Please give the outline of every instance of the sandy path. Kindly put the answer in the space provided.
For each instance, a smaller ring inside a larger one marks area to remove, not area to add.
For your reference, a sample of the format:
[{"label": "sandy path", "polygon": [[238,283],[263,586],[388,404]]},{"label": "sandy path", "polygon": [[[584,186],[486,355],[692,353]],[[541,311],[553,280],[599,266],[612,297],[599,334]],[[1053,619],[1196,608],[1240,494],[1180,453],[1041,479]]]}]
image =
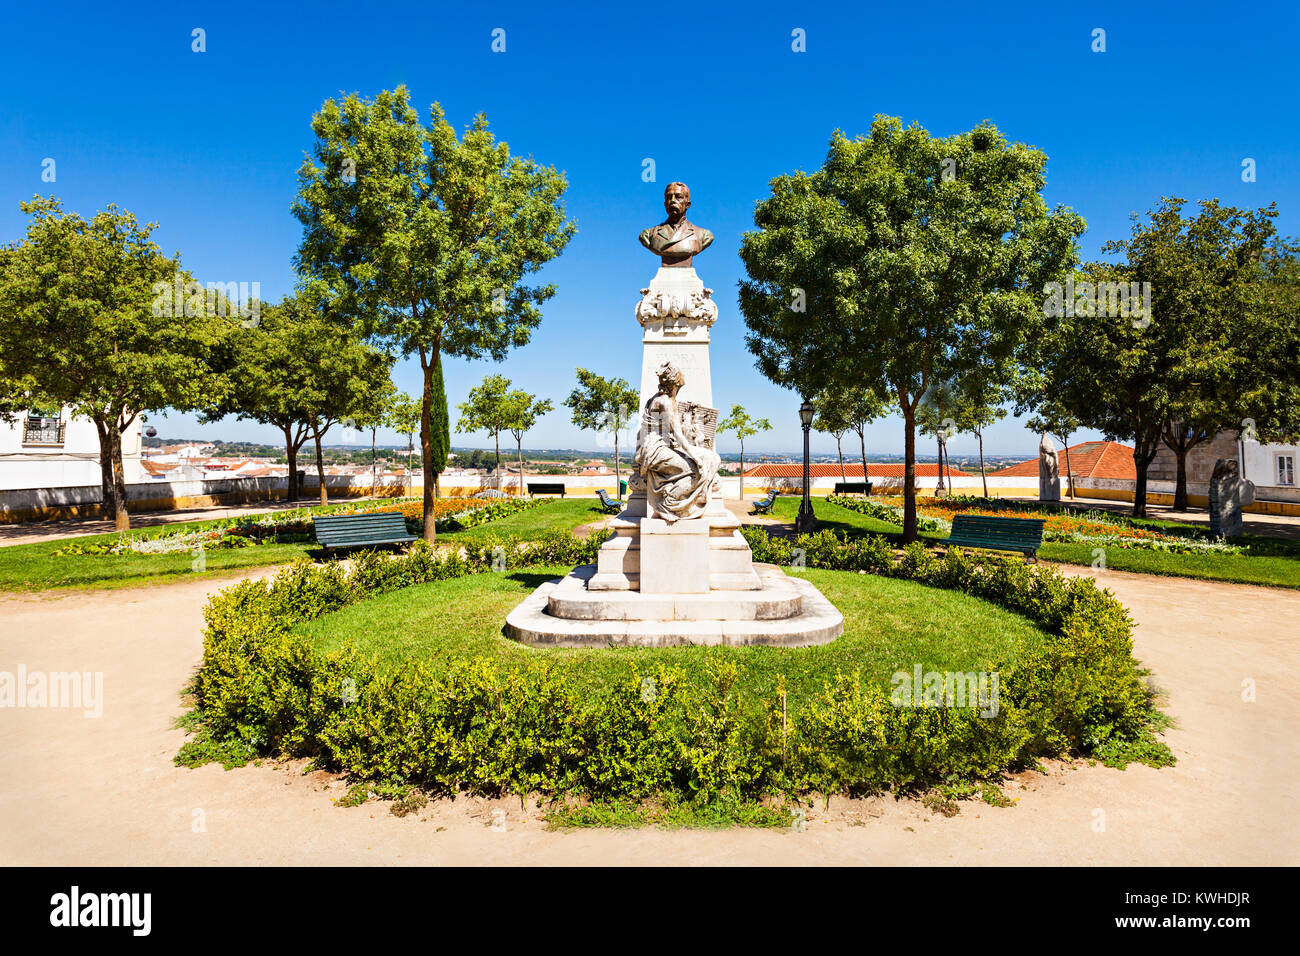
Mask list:
[{"label": "sandy path", "polygon": [[[829,813],[814,808],[800,832],[544,831],[535,807],[522,814],[518,801],[445,801],[417,815],[394,818],[382,802],[344,810],[331,804],[342,788],[326,776],[284,767],[178,769],[170,761],[185,736],[169,726],[181,709],[177,692],[199,659],[202,599],[232,578],[132,590],[0,597],[0,670],[103,671],[105,704],[99,720],[65,709],[0,709],[0,862],[12,864],[575,863],[1103,864],[1294,864],[1300,861],[1300,827],[1295,812],[1300,704],[1292,690],[1300,676],[1294,629],[1300,618],[1300,592],[1104,572],[1104,579],[1137,617],[1137,654],[1154,671],[1178,725],[1166,737],[1180,761],[1174,769],[1067,767],[1025,777],[1008,788],[1019,804],[1002,810],[967,802],[956,818],[939,817],[910,800],[833,801]],[[1258,703],[1243,703],[1240,686],[1246,677],[1257,681]],[[503,828],[493,828],[493,810],[504,811]],[[1103,811],[1105,832],[1094,829]]]}]

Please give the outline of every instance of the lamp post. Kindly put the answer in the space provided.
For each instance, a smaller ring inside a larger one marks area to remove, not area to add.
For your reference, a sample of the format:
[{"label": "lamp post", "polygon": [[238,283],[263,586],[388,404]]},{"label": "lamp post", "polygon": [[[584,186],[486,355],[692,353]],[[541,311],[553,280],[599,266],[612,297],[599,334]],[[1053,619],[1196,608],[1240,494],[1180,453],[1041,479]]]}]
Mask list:
[{"label": "lamp post", "polygon": [[803,494],[795,524],[795,533],[809,533],[815,528],[816,520],[810,498],[810,432],[814,414],[814,407],[806,398],[798,409],[803,431]]}]

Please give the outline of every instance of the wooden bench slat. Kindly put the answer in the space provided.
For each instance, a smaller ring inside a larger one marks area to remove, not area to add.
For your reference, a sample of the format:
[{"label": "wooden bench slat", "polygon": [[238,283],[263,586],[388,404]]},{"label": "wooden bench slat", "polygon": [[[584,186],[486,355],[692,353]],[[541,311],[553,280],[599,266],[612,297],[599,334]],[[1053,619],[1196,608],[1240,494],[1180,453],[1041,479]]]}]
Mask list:
[{"label": "wooden bench slat", "polygon": [[313,529],[318,543],[326,549],[355,547],[367,545],[386,545],[410,543],[418,539],[407,530],[404,516],[399,512],[380,512],[356,515],[313,516]]},{"label": "wooden bench slat", "polygon": [[1046,519],[1012,518],[964,514],[954,516],[950,536],[941,542],[949,546],[968,547],[996,550],[1021,551],[1026,557],[1035,556],[1042,543],[1042,534]]}]

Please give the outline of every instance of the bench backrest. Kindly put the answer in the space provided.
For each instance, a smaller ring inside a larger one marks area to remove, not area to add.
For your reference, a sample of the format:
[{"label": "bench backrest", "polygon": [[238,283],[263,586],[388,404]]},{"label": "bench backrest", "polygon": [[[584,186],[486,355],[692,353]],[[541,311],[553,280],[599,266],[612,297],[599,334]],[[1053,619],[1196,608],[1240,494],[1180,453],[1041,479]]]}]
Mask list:
[{"label": "bench backrest", "polygon": [[1046,519],[1012,518],[965,514],[957,514],[953,519],[951,537],[974,538],[1009,544],[1041,544],[1043,528]]},{"label": "bench backrest", "polygon": [[411,537],[401,512],[379,512],[360,514],[313,517],[313,526],[317,541],[324,545],[339,546],[402,540]]}]

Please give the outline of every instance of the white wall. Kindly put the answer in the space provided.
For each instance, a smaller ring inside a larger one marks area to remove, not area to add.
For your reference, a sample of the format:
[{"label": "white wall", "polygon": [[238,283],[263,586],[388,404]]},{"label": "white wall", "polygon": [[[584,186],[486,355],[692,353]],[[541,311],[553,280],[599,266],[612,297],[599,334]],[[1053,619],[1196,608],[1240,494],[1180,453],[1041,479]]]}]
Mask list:
[{"label": "white wall", "polygon": [[[66,408],[61,414],[65,427],[63,445],[24,443],[25,412],[8,422],[0,421],[0,489],[59,488],[101,484],[98,432],[90,419],[71,417]],[[142,426],[138,416],[122,437],[123,455],[126,480],[129,484],[141,481],[144,474],[139,462],[142,445]]]},{"label": "white wall", "polygon": [[1262,444],[1248,440],[1241,445],[1244,468],[1244,477],[1255,484],[1258,497],[1270,500],[1300,500],[1300,486],[1278,486],[1277,481],[1277,470],[1274,457],[1279,454],[1291,455],[1297,467],[1297,477],[1300,478],[1300,445],[1288,445]]}]

